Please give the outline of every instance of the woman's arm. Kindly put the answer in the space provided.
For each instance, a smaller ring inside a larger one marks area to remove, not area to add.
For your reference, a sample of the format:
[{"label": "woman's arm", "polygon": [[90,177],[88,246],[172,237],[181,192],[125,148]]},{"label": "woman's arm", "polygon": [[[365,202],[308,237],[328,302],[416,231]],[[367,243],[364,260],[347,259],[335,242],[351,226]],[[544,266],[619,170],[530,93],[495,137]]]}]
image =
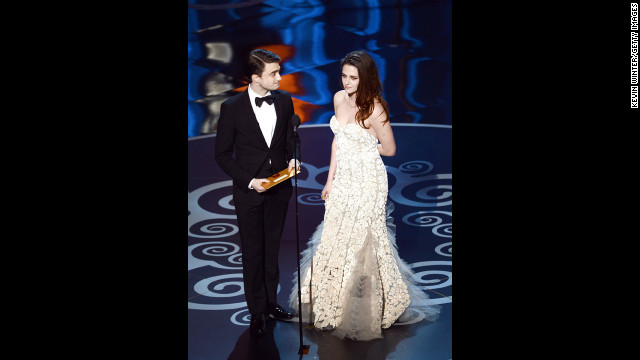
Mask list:
[{"label": "woman's arm", "polygon": [[333,179],[335,175],[337,167],[337,162],[336,158],[337,146],[335,136],[332,142],[331,149],[330,164],[326,183],[324,188],[321,194],[322,199],[324,200],[328,199],[329,194],[331,190],[332,184]]},{"label": "woman's arm", "polygon": [[373,114],[379,114],[376,116],[372,116],[372,118],[368,119],[371,126],[374,130],[379,141],[378,150],[381,156],[394,156],[396,152],[396,144],[390,122],[383,123],[387,118],[386,114],[380,104],[376,102]]}]

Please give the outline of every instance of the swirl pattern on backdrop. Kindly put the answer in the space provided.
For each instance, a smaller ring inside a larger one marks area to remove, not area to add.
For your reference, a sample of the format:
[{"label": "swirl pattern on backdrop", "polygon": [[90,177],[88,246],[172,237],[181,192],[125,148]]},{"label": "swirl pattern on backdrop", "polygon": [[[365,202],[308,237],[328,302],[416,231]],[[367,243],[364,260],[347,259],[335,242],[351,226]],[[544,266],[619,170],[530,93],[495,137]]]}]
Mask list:
[{"label": "swirl pattern on backdrop", "polygon": [[406,215],[402,218],[402,222],[411,226],[428,227],[433,227],[432,232],[435,235],[442,237],[451,237],[452,229],[452,223],[446,223],[442,224],[443,220],[439,214],[443,214],[450,218],[452,217],[452,212],[444,211],[430,210],[432,211],[420,211],[411,213]]},{"label": "swirl pattern on backdrop", "polygon": [[[188,246],[188,271],[208,267],[224,270],[229,273],[199,279],[193,286],[193,292],[197,294],[189,299],[188,308],[200,310],[221,311],[237,310],[229,317],[231,323],[241,326],[247,326],[250,321],[243,290],[241,249],[239,245],[237,221],[231,195],[232,180],[227,180],[206,185],[188,193],[188,235],[193,243],[197,238],[202,240]],[[417,211],[411,211],[402,217],[402,223],[412,227],[431,228],[432,233],[440,238],[451,238],[451,221],[452,215],[451,211],[431,210],[427,208],[450,206],[452,194],[451,189],[451,174],[431,174],[435,167],[430,161],[411,161],[404,163],[397,168],[386,166],[389,176],[395,178],[395,182],[390,181],[389,198],[395,203]],[[416,282],[426,291],[433,302],[439,304],[451,302],[453,298],[443,293],[452,283],[451,272],[443,267],[451,267],[451,261],[424,261],[409,264],[416,272]],[[318,167],[304,162],[297,182],[298,188],[307,190],[298,196],[299,205],[313,206],[324,205],[319,192],[324,188],[323,177],[328,172],[329,166]],[[425,315],[415,311],[394,325],[405,325],[419,322]],[[434,252],[441,256],[451,257],[451,242],[438,244]],[[421,271],[416,270],[424,267],[428,269]]]},{"label": "swirl pattern on backdrop", "polygon": [[[228,227],[230,233],[225,232],[221,227],[229,224],[223,224],[207,225],[219,219],[237,219],[235,213],[232,211],[228,214],[217,213],[204,209],[200,204],[200,200],[210,192],[219,189],[232,186],[232,181],[228,180],[207,185],[188,193],[188,235],[192,237],[202,238],[221,237],[227,237],[237,232],[237,225],[232,225]],[[230,210],[234,209],[230,204],[231,199],[228,195],[221,198],[218,202],[221,208]]]},{"label": "swirl pattern on backdrop", "polygon": [[[210,266],[221,269],[238,270],[242,270],[241,259],[240,246],[230,242],[215,241],[213,242],[198,243],[188,247],[188,270],[190,270],[205,266]],[[231,265],[224,265],[215,260],[214,257],[225,257],[224,262]]]},{"label": "swirl pattern on backdrop", "polygon": [[439,255],[451,257],[452,255],[452,242],[449,242],[438,245],[434,251]]},{"label": "swirl pattern on backdrop", "polygon": [[[437,297],[442,295],[442,289],[450,287],[452,283],[452,274],[450,270],[444,270],[440,268],[444,266],[451,268],[452,262],[450,261],[424,261],[410,264],[409,265],[415,273],[414,281],[423,288],[427,292],[434,302],[438,304],[447,303],[452,301],[452,296]],[[416,268],[420,268],[422,267],[433,267],[423,271],[417,271]],[[433,291],[436,289],[440,289],[437,291]]]},{"label": "swirl pattern on backdrop", "polygon": [[[389,175],[395,177],[396,181],[389,190],[389,196],[394,202],[408,206],[419,207],[440,207],[452,205],[452,191],[446,191],[452,189],[450,182],[452,178],[452,174],[437,174],[427,175],[434,169],[434,165],[430,162],[426,161],[412,161],[404,163],[397,168],[387,166],[387,171]],[[422,186],[415,190],[416,184],[424,184],[432,184],[434,185]],[[403,194],[407,192],[413,196],[407,197]]]}]

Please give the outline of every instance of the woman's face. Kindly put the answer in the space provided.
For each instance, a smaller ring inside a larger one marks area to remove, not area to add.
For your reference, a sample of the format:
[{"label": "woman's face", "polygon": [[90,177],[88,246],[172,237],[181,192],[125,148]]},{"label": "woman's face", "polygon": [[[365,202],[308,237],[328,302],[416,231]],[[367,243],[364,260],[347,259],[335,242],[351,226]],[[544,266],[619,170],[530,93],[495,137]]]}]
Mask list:
[{"label": "woman's face", "polygon": [[342,69],[342,84],[348,94],[350,95],[356,92],[358,88],[359,81],[358,70],[354,65],[345,64]]}]

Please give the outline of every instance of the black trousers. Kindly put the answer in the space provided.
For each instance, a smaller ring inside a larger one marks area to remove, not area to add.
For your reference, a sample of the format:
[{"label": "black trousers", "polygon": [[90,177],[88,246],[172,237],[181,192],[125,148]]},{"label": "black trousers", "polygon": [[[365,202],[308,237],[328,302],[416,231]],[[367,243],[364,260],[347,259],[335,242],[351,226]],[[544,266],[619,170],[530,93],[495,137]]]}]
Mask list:
[{"label": "black trousers", "polygon": [[267,303],[277,303],[277,288],[279,281],[278,257],[280,246],[280,241],[284,226],[288,207],[288,201],[284,201],[278,194],[278,187],[276,186],[261,194],[265,200],[259,205],[235,204],[241,243],[244,289],[248,309],[251,314],[256,314],[266,312]]}]

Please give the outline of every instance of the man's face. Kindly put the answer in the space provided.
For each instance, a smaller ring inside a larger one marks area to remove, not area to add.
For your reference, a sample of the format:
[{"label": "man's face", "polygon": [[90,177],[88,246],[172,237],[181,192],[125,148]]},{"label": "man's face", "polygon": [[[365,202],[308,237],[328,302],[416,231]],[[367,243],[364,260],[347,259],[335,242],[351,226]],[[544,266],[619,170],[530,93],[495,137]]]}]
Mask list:
[{"label": "man's face", "polygon": [[272,63],[266,63],[263,71],[261,76],[253,75],[252,80],[266,90],[275,90],[279,88],[281,77],[279,71],[280,71],[280,67],[279,63],[276,62]]},{"label": "man's face", "polygon": [[345,64],[342,69],[342,82],[343,86],[348,94],[350,95],[357,91],[359,82],[358,69],[354,66],[347,64]]}]

